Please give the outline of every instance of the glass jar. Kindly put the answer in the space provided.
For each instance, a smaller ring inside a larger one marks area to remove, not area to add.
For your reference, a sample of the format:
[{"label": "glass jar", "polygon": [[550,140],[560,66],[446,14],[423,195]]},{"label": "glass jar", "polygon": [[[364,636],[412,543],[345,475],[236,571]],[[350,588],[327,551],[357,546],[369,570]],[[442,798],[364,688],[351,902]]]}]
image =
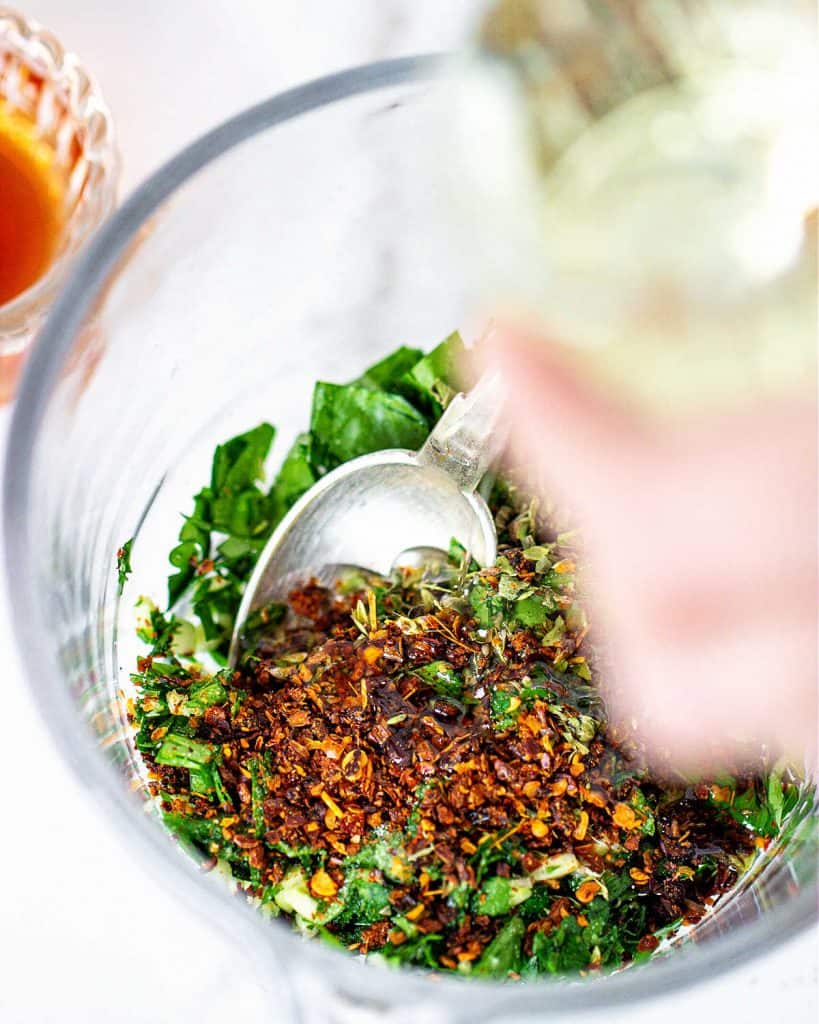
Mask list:
[{"label": "glass jar", "polygon": [[[4,508],[9,578],[13,581],[15,626],[33,693],[67,761],[98,796],[101,812],[114,819],[171,887],[186,891],[227,930],[252,943],[269,971],[282,975],[280,1015],[286,990],[292,992],[294,1019],[326,1022],[359,1019],[352,1008],[366,1005],[377,1020],[439,1023],[538,1019],[668,994],[773,946],[816,917],[816,853],[810,807],[799,809],[805,820],[739,891],[720,904],[671,955],[604,977],[509,985],[383,969],[317,942],[305,942],[285,923],[264,919],[179,853],[146,796],[123,705],[136,650],[134,602],[140,593],[162,598],[179,517],[206,478],[214,444],[265,419],[278,425],[273,464],[305,424],[315,379],[346,380],[399,343],[429,346],[460,325],[468,335],[475,301],[433,220],[438,202],[418,174],[410,153],[426,131],[428,87],[435,61],[404,58],[333,75],[275,97],[218,127],[174,158],[130,198],[93,241],[52,312],[26,368],[9,444]],[[132,535],[134,574],[119,597],[115,552]]]},{"label": "glass jar", "polygon": [[42,275],[22,292],[0,306],[0,405],[12,397],[25,353],[63,281],[71,259],[114,206],[120,166],[111,116],[95,81],[76,56],[66,50],[43,26],[0,4],[0,104],[11,114],[20,115],[30,122],[38,144],[45,147],[63,184],[61,226],[53,259]]}]

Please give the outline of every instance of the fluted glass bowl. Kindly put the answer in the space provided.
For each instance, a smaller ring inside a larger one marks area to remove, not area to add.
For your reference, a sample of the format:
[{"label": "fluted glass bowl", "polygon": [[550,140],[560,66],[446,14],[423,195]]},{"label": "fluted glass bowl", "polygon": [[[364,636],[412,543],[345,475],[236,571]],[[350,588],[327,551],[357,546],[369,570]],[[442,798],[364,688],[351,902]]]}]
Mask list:
[{"label": "fluted glass bowl", "polygon": [[63,225],[54,258],[40,278],[22,292],[0,306],[0,404],[13,396],[23,358],[62,282],[73,258],[114,206],[119,179],[120,161],[111,114],[95,80],[76,54],[66,50],[56,38],[39,23],[0,3],[0,103],[8,112],[22,115],[36,127],[38,142],[53,154],[54,168],[64,180]]},{"label": "fluted glass bowl", "polygon": [[[266,418],[279,427],[273,463],[304,425],[315,379],[347,379],[400,343],[429,347],[457,326],[469,333],[474,302],[435,214],[436,199],[411,156],[425,129],[425,97],[436,61],[408,59],[351,70],[284,93],[232,119],[182,152],[133,195],[95,239],[61,296],[29,361],[12,426],[6,471],[5,528],[15,624],[30,685],[66,759],[98,796],[101,813],[112,816],[173,888],[183,888],[225,929],[249,940],[289,984],[281,987],[319,1020],[341,1020],[349,1002],[364,1001],[375,1012],[411,1007],[413,1021],[539,1020],[591,1006],[610,1007],[694,984],[791,936],[816,916],[816,850],[810,832],[811,808],[786,845],[760,863],[758,873],[667,956],[607,977],[505,985],[473,979],[435,978],[414,970],[389,971],[297,936],[286,924],[264,920],[182,856],[145,800],[140,765],[132,745],[122,701],[134,656],[134,599],[140,592],[161,597],[180,514],[205,479],[214,444]],[[135,575],[119,599],[114,553],[133,534]]]}]

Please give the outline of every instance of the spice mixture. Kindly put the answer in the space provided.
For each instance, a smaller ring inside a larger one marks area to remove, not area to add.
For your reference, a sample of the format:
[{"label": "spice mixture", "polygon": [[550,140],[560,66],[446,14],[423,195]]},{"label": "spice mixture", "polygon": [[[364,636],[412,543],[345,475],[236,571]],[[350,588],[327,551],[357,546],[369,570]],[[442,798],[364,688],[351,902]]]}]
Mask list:
[{"label": "spice mixture", "polygon": [[[577,553],[512,485],[497,479],[489,501],[498,526],[499,550],[495,566],[481,570],[455,540],[445,567],[403,571],[390,580],[350,573],[330,591],[307,580],[283,605],[268,605],[250,621],[238,671],[204,669],[203,652],[219,661],[254,557],[284,512],[315,479],[345,459],[385,446],[418,447],[452,395],[460,340],[454,335],[427,356],[403,348],[349,385],[317,384],[310,433],[297,439],[270,492],[258,487],[273,430],[265,425],[218,448],[210,486],[198,494],[171,558],[170,601],[190,617],[148,606],[142,633],[152,652],[140,661],[133,718],[154,793],[168,826],[184,844],[223,864],[264,913],[288,916],[303,930],[355,951],[392,961],[497,978],[601,968],[650,955],[668,933],[701,917],[712,900],[733,886],[758,849],[776,835],[798,797],[798,786],[775,769],[764,776],[662,785],[648,779],[635,752],[607,730],[586,618],[577,598]],[[120,556],[121,584],[130,570],[130,544]]]}]

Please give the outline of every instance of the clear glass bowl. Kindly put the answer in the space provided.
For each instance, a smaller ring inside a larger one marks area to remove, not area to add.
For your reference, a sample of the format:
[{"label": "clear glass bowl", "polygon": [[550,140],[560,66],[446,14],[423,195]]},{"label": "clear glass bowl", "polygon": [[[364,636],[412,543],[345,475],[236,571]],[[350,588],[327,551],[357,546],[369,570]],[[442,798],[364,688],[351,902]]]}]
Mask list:
[{"label": "clear glass bowl", "polygon": [[[475,302],[436,218],[436,198],[410,156],[427,126],[425,99],[436,62],[428,59],[406,59],[343,72],[282,94],[236,117],[183,151],[134,194],[93,241],[54,309],[27,366],[9,441],[4,511],[9,575],[15,597],[15,625],[31,687],[66,759],[99,798],[101,812],[114,818],[172,887],[188,893],[222,925],[252,942],[268,973],[280,971],[307,1019],[341,1020],[344,1006],[361,1000],[374,1011],[404,1010],[413,1021],[539,1020],[554,1013],[633,1002],[694,984],[791,936],[816,917],[816,851],[809,819],[741,891],[720,905],[672,955],[607,977],[513,985],[383,970],[315,942],[304,942],[285,924],[264,920],[182,856],[145,801],[140,764],[131,744],[123,706],[135,653],[133,604],[138,594],[164,595],[166,558],[192,494],[205,481],[214,444],[266,418],[279,427],[274,455],[280,455],[307,420],[312,383],[319,377],[344,380],[400,342],[429,347],[458,325],[468,333]],[[118,599],[114,553],[133,534],[135,573]]]}]

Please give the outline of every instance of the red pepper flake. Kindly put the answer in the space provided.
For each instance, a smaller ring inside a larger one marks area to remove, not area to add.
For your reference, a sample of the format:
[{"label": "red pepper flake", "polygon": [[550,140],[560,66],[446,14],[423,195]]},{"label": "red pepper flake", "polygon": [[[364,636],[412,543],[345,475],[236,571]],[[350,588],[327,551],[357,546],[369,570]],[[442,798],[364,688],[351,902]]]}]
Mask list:
[{"label": "red pepper flake", "polygon": [[337,893],[339,888],[337,884],[329,874],[323,869],[319,869],[313,875],[310,880],[310,890],[315,897],[326,900],[333,898]]},{"label": "red pepper flake", "polygon": [[579,902],[586,904],[590,903],[601,891],[601,887],[599,883],[593,880],[587,880],[580,885],[575,894]]},{"label": "red pepper flake", "polygon": [[[477,962],[509,918],[467,911],[482,886],[533,875],[561,856],[575,866],[557,877],[539,878],[550,904],[539,920],[528,921],[522,949],[529,957],[534,932],[548,936],[570,915],[585,929],[589,920],[580,910],[605,893],[599,881],[586,877],[576,888],[576,870],[626,872],[649,911],[646,928],[656,929],[675,917],[695,915],[704,898],[690,875],[705,832],[697,813],[712,795],[655,816],[656,835],[644,837],[633,777],[616,787],[607,771],[626,760],[615,741],[601,733],[581,743],[576,738],[577,709],[557,677],[545,698],[531,682],[555,648],[565,665],[578,664],[577,635],[570,632],[546,654],[536,630],[508,625],[502,630],[479,628],[461,602],[452,607],[424,600],[408,603],[393,588],[377,601],[372,590],[344,595],[310,584],[289,595],[293,621],[272,628],[232,682],[230,699],[190,721],[191,738],[211,744],[220,792],[236,811],[227,816],[213,798],[190,793],[190,771],[148,763],[153,795],[162,795],[164,808],[212,821],[216,837],[206,852],[219,855],[219,835],[254,873],[247,892],[257,898],[294,866],[290,849],[311,858],[307,881],[311,896],[322,901],[341,899],[351,879],[344,862],[374,840],[397,845],[355,876],[388,892],[383,918],[339,935],[350,948],[366,952],[434,936],[428,952],[442,968]],[[533,577],[534,566],[512,545],[501,551],[521,580]],[[497,566],[474,576],[495,595],[502,572]],[[713,891],[724,891],[732,882],[731,869],[722,863]],[[404,602],[400,617],[379,611],[391,601]],[[568,576],[575,564],[564,558],[555,572]],[[567,609],[573,602],[565,593],[554,596]],[[164,724],[152,733],[156,743],[164,738]],[[173,683],[180,693],[191,678]],[[472,694],[458,691],[478,681]]]},{"label": "red pepper flake", "polygon": [[632,808],[626,804],[620,802],[615,805],[612,816],[615,823],[619,827],[627,831],[632,831],[638,829],[641,825],[641,821]]}]

